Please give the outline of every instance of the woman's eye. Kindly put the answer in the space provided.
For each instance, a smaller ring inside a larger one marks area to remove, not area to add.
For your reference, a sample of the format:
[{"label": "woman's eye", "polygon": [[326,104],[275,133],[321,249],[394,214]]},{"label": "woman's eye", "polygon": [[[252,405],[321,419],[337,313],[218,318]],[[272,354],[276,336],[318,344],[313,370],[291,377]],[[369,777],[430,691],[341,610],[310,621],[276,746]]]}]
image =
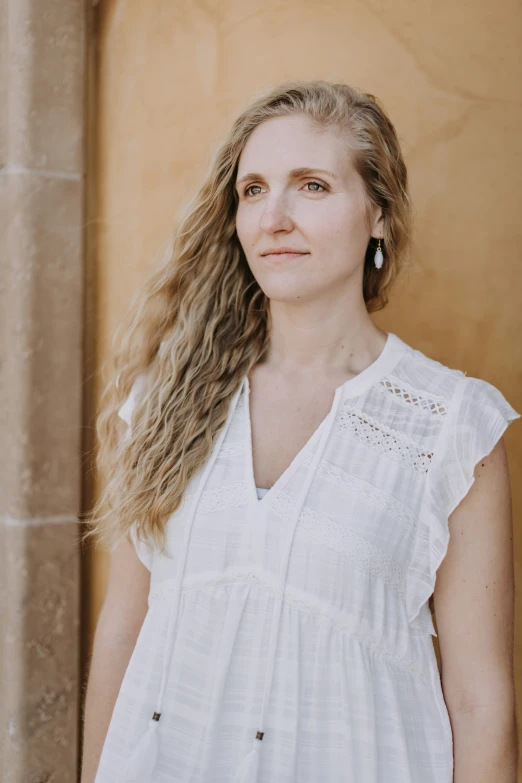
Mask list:
[{"label": "woman's eye", "polygon": [[[326,190],[325,186],[318,182],[314,181],[310,181],[304,184],[307,185],[316,185],[323,190]],[[244,195],[248,197],[250,195],[249,190],[250,192],[252,188],[259,188],[261,187],[256,185],[252,185],[247,187],[244,191]],[[316,190],[318,189],[314,189],[309,191],[310,192],[320,192],[322,191]]]},{"label": "woman's eye", "polygon": [[[311,181],[313,182],[309,182],[305,184],[310,185],[317,185],[324,190],[325,190],[325,188],[322,184],[315,181]],[[309,192],[319,192],[321,191],[314,190],[312,191]]]}]

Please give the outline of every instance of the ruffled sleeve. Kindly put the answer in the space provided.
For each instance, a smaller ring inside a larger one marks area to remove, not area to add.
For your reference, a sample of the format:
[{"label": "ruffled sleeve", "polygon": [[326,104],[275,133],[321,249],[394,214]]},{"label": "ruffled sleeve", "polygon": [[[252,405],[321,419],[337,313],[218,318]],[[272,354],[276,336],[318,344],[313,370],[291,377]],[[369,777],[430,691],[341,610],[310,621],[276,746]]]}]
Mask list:
[{"label": "ruffled sleeve", "polygon": [[496,387],[481,379],[464,376],[457,382],[438,440],[431,462],[408,575],[407,600],[408,622],[413,623],[435,589],[436,572],[447,552],[449,541],[449,517],[468,492],[475,480],[474,469],[479,461],[490,454],[510,423],[522,415],[514,409]]},{"label": "ruffled sleeve", "polygon": [[[134,382],[129,394],[118,411],[120,418],[128,425],[124,440],[130,435],[132,425],[133,413],[137,403],[145,392],[145,376],[140,374]],[[140,541],[139,542],[134,525],[130,530],[130,536],[138,557],[142,563],[146,566],[149,571],[152,569],[152,565],[154,553],[154,548],[146,542]]]},{"label": "ruffled sleeve", "polygon": [[127,433],[129,433],[131,428],[133,411],[134,411],[137,402],[143,394],[145,389],[145,378],[143,374],[137,377],[132,386],[129,394],[122,405],[118,410],[118,414],[123,421],[125,421],[128,426]]},{"label": "ruffled sleeve", "polygon": [[154,551],[152,546],[146,542],[138,540],[134,526],[130,530],[130,536],[135,548],[137,555],[140,560],[150,572],[152,569]]}]

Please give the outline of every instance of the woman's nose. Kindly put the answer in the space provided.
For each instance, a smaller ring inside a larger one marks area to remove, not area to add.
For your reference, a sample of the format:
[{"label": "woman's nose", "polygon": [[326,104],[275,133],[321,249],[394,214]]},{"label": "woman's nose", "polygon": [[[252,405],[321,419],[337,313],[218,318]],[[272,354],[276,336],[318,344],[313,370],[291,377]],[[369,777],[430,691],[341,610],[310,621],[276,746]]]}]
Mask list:
[{"label": "woman's nose", "polygon": [[266,231],[272,231],[284,229],[287,230],[293,227],[293,220],[287,204],[281,199],[273,199],[275,200],[267,201],[260,218],[260,227]]}]

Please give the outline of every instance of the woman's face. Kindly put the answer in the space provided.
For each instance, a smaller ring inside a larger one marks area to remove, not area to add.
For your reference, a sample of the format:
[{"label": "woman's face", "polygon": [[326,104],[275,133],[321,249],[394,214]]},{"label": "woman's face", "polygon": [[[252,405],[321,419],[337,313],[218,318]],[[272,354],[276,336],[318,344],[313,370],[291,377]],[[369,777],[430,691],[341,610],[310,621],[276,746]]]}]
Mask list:
[{"label": "woman's face", "polygon": [[[257,127],[249,138],[239,160],[236,187],[239,199],[236,217],[236,231],[252,272],[262,289],[269,298],[282,301],[307,301],[329,292],[339,293],[339,286],[358,286],[362,292],[362,274],[365,255],[370,236],[382,237],[381,209],[367,206],[362,179],[353,167],[347,147],[347,139],[336,128],[317,132],[304,115],[271,118]],[[265,255],[268,251],[289,248],[301,251],[301,255]]]}]

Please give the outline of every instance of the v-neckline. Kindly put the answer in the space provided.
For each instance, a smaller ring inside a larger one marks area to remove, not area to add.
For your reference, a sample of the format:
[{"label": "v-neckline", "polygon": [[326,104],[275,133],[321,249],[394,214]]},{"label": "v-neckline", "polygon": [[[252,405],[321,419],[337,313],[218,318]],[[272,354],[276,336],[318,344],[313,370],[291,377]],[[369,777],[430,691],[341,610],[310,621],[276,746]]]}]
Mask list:
[{"label": "v-neckline", "polygon": [[331,406],[327,414],[319,424],[303,446],[297,453],[287,467],[280,475],[271,487],[267,489],[262,497],[258,498],[253,466],[253,447],[250,408],[250,384],[247,376],[245,376],[243,392],[245,396],[244,404],[246,424],[246,440],[247,462],[246,469],[249,498],[257,508],[265,507],[279,489],[286,483],[297,466],[300,459],[311,446],[312,442],[317,439],[330,416],[334,407],[337,397],[341,392],[342,386],[336,388]]},{"label": "v-neckline", "polygon": [[259,498],[257,494],[257,489],[253,466],[253,448],[250,403],[250,386],[248,375],[244,375],[241,392],[244,396],[244,404],[246,455],[246,478],[248,489],[249,500],[256,508],[263,508],[270,503],[275,494],[286,484],[301,460],[312,445],[319,438],[335,407],[339,395],[348,396],[354,396],[370,386],[393,368],[410,347],[393,333],[389,332],[384,346],[376,360],[355,376],[340,384],[334,391],[333,399],[328,412],[302,447],[296,454],[290,463],[270,488]]}]

